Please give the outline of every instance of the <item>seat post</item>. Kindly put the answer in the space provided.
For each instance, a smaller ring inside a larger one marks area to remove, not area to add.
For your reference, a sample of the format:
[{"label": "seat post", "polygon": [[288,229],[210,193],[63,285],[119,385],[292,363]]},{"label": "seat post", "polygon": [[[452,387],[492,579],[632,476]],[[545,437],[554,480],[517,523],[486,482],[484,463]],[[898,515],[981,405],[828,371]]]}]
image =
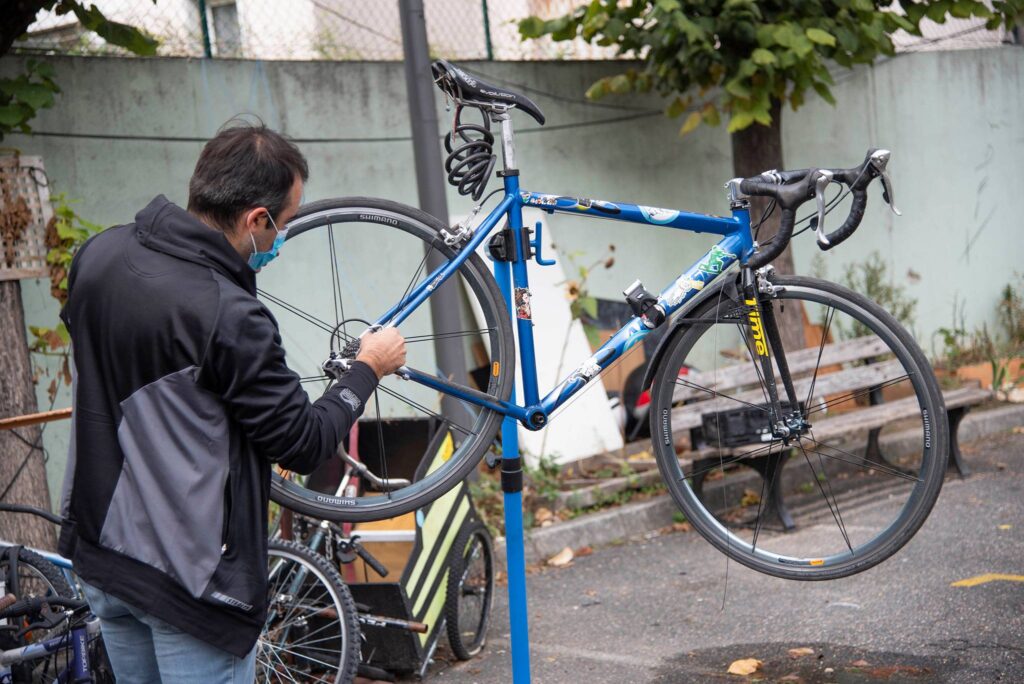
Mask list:
[{"label": "seat post", "polygon": [[513,126],[509,110],[505,109],[504,111],[495,111],[491,113],[492,121],[500,122],[501,128],[501,133],[503,164],[503,171],[506,172],[516,170]]}]

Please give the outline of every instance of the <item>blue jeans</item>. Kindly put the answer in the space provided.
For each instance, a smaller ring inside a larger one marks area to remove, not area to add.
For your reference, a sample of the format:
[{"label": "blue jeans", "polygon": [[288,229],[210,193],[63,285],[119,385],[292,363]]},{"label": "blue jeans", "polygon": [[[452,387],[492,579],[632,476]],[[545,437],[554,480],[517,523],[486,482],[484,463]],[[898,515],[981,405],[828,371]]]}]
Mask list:
[{"label": "blue jeans", "polygon": [[256,647],[243,659],[198,639],[139,609],[82,581],[82,589],[93,613],[100,619],[103,640],[118,684],[253,684],[255,677]]}]

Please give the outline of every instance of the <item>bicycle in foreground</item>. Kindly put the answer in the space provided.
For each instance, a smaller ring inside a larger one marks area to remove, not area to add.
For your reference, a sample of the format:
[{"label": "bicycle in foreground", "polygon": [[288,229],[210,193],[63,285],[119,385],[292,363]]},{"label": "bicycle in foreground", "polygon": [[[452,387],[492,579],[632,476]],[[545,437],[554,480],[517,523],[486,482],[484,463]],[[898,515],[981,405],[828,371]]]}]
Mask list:
[{"label": "bicycle in foreground", "polygon": [[[447,179],[478,203],[467,219],[451,227],[412,207],[389,201],[359,197],[318,201],[303,207],[287,228],[289,258],[260,276],[261,296],[279,319],[290,365],[301,369],[310,392],[330,386],[355,358],[361,334],[385,326],[400,326],[409,344],[408,364],[382,383],[362,419],[376,424],[373,453],[345,460],[327,481],[275,472],[271,490],[277,502],[316,518],[354,522],[388,518],[420,508],[455,486],[475,469],[508,415],[528,430],[542,430],[565,404],[653,332],[665,330],[643,384],[651,387],[650,426],[654,456],[670,494],[694,527],[727,556],[758,571],[784,578],[810,580],[839,578],[868,569],[895,553],[922,526],[941,489],[947,454],[946,417],[933,371],[912,336],[888,312],[855,291],[821,279],[775,274],[769,265],[793,237],[799,207],[813,200],[817,245],[829,250],[851,237],[863,219],[869,184],[878,177],[891,207],[893,191],[886,172],[890,152],[873,149],[857,167],[779,171],[727,182],[730,216],[724,217],[521,189],[511,112],[521,110],[542,125],[545,117],[528,97],[484,82],[445,61],[434,62],[435,83],[456,106],[452,128],[445,139]],[[658,293],[636,281],[623,292],[634,316],[584,362],[542,397],[539,388],[527,263],[532,259],[544,267],[540,222],[535,236],[522,217],[526,208],[718,236],[718,242]],[[793,513],[799,530],[783,535],[763,527],[760,500],[753,524],[698,497],[692,483],[765,455],[798,460],[813,499]],[[905,446],[898,462],[888,466],[852,452],[847,443],[815,438],[814,423],[826,414],[855,414],[880,392],[914,404],[913,417],[900,422]],[[713,467],[680,456],[693,427],[679,418],[693,393],[712,397],[705,418],[716,421],[741,406],[754,416],[756,439],[743,445],[713,444]],[[823,354],[828,340],[869,338],[876,363],[857,389],[838,393],[819,381],[838,370],[856,371],[859,361]],[[798,350],[784,348],[778,320],[786,305],[802,310],[819,337]],[[782,212],[778,234],[758,245],[750,211],[750,198],[765,197]],[[425,456],[431,433],[440,426],[459,436],[455,451],[447,462],[411,476]],[[850,213],[839,229],[825,231],[825,216],[848,194],[853,196]],[[850,478],[872,479],[875,505],[858,506],[856,491],[842,485]],[[466,360],[462,366],[439,368],[431,347],[457,348]],[[501,145],[503,187],[480,201],[496,162],[495,145]],[[491,259],[503,282],[511,271],[511,309],[480,253]],[[513,324],[518,338],[522,404],[512,400],[516,366]],[[501,197],[485,219],[473,224],[482,205],[496,193]],[[682,368],[701,367],[701,385],[686,381]],[[431,425],[419,440],[411,416]],[[837,185],[842,193],[829,201],[825,190]],[[435,305],[446,291],[448,308]]]}]

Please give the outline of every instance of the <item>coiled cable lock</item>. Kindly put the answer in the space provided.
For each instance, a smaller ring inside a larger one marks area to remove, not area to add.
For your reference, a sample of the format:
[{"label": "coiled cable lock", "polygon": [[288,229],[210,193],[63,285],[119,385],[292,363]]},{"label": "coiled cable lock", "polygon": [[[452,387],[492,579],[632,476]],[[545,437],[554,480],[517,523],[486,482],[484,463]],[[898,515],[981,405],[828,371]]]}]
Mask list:
[{"label": "coiled cable lock", "polygon": [[[445,137],[444,146],[448,154],[445,163],[448,183],[456,187],[461,195],[469,195],[477,202],[483,194],[496,161],[496,156],[493,152],[494,136],[490,130],[490,119],[485,108],[469,105],[457,104],[452,129]],[[478,110],[482,118],[483,125],[472,123],[463,123],[462,114],[466,108]]]}]

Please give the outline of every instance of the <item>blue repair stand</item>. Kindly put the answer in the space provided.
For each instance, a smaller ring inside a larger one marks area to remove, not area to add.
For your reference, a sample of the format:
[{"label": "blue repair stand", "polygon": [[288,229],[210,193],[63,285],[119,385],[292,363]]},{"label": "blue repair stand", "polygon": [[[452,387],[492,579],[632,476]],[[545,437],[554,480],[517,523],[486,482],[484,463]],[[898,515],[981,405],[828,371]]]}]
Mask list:
[{"label": "blue repair stand", "polygon": [[[531,681],[525,562],[522,494],[523,482],[523,473],[518,440],[518,424],[515,418],[506,416],[502,424],[502,445],[501,478],[505,522],[506,562],[513,683],[518,684],[527,684]],[[511,282],[511,266],[510,262],[494,261],[494,276],[506,301],[510,317],[513,310]],[[515,385],[510,400],[515,403]]]}]

